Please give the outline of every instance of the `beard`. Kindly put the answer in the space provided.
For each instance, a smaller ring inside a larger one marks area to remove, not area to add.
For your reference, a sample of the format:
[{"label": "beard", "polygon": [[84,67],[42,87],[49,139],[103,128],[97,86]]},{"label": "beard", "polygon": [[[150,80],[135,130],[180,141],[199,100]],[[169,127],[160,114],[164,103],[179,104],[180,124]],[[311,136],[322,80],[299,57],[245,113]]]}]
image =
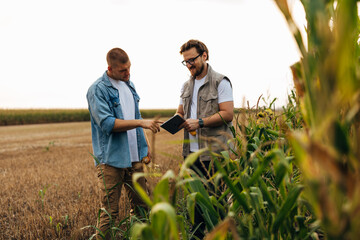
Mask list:
[{"label": "beard", "polygon": [[125,82],[129,81],[130,77],[131,76],[123,76],[119,75],[114,78],[113,79],[120,81],[124,81]]},{"label": "beard", "polygon": [[201,74],[203,72],[204,68],[204,64],[203,63],[199,69],[197,69],[195,68],[197,67],[193,66],[189,69],[195,69],[197,70],[195,72],[193,75],[194,79],[195,78]]}]

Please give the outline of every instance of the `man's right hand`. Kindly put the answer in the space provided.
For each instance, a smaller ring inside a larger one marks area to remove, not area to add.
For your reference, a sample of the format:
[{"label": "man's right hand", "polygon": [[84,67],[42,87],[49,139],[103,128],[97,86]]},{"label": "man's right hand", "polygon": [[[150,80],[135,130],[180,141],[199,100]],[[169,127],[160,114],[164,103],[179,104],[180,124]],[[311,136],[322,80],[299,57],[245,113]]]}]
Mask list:
[{"label": "man's right hand", "polygon": [[156,133],[160,131],[160,126],[159,124],[163,123],[163,121],[157,120],[142,120],[142,124],[141,125],[143,126],[140,126],[146,129],[150,129],[153,133]]}]

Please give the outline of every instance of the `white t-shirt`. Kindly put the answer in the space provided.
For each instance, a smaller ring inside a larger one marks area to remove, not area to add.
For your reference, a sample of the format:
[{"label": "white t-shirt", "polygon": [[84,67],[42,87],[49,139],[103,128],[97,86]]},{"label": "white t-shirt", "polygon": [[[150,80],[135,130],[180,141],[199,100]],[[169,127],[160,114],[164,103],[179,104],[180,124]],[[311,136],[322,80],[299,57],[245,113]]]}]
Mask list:
[{"label": "white t-shirt", "polygon": [[[225,79],[224,79],[219,83],[218,90],[218,103],[226,102],[229,101],[233,101],[233,94],[231,85],[229,81]],[[206,77],[205,75],[205,77],[199,80],[195,79],[194,87],[191,104],[190,111],[190,119],[197,119],[197,99],[199,88],[204,84]],[[190,145],[190,151],[193,152],[199,150],[198,143],[198,135],[194,136],[193,137],[190,133],[189,135]],[[183,93],[184,89],[184,85],[183,85],[181,90],[181,94]],[[180,105],[183,105],[182,99],[180,97]]]},{"label": "white t-shirt", "polygon": [[[126,83],[120,80],[116,80],[109,78],[113,86],[118,90],[119,94],[119,98],[124,118],[124,120],[134,120],[135,118],[135,104],[133,95],[131,91]],[[132,129],[127,131],[127,134],[130,154],[131,162],[137,162],[139,161],[138,150],[136,133],[136,129]]]}]

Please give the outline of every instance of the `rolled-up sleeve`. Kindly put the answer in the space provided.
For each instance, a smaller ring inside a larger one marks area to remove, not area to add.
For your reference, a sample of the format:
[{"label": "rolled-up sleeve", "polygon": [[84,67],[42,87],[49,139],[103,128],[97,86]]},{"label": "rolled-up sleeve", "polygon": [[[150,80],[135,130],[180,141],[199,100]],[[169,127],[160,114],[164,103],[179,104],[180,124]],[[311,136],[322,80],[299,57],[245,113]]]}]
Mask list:
[{"label": "rolled-up sleeve", "polygon": [[87,96],[89,106],[89,110],[92,117],[96,124],[100,127],[102,131],[108,135],[110,135],[113,129],[115,123],[115,119],[116,119],[111,108],[110,108],[109,104],[106,100],[104,94],[98,85],[93,85],[89,90]]}]

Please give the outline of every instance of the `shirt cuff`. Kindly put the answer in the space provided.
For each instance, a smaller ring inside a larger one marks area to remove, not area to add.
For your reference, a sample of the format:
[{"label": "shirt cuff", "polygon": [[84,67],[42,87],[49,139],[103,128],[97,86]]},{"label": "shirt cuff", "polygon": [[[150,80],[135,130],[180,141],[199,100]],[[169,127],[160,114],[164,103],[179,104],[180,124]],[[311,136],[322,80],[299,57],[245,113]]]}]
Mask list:
[{"label": "shirt cuff", "polygon": [[104,132],[108,135],[110,135],[111,134],[114,127],[115,121],[116,118],[114,117],[109,117],[107,118],[102,122],[101,127]]}]

